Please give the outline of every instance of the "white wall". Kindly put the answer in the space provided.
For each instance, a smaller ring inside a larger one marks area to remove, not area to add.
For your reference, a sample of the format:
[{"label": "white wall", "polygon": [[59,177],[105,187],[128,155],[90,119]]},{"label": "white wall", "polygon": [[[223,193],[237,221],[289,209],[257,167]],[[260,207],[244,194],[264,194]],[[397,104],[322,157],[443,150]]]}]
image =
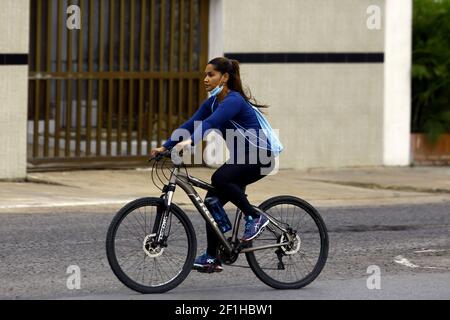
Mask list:
[{"label": "white wall", "polygon": [[391,166],[405,166],[411,163],[410,151],[411,121],[411,82],[410,77],[412,54],[412,0],[397,0],[386,2],[386,10],[385,63],[384,102],[384,143],[383,164]]},{"label": "white wall", "polygon": [[243,0],[224,0],[224,52],[363,52],[376,52],[382,50],[384,46],[383,31],[372,31],[367,29],[367,8],[372,5],[378,5],[383,13],[384,0]]},{"label": "white wall", "polygon": [[[385,106],[385,68],[383,63],[325,63],[317,64],[293,63],[285,64],[279,63],[253,64],[241,64],[242,79],[259,101],[270,105],[269,118],[273,126],[280,130],[281,139],[286,148],[280,158],[280,168],[289,168],[368,166],[384,165],[385,161],[386,128],[392,129],[392,123],[386,123]],[[383,53],[385,49],[385,30],[385,0],[244,0],[211,0],[210,29],[210,58],[225,53],[317,53],[342,52]],[[381,21],[379,29],[372,30],[366,25],[373,12],[367,12],[370,5],[379,7]],[[403,110],[396,117],[409,117]],[[400,143],[405,143],[405,136],[400,136]],[[402,86],[407,84],[404,78]]]},{"label": "white wall", "polygon": [[0,53],[4,54],[7,53],[28,53],[29,48],[29,6],[30,0],[1,0],[0,15]]},{"label": "white wall", "polygon": [[[0,175],[0,179],[11,179],[24,178],[26,175],[26,150],[27,146],[26,135],[26,131],[28,83],[28,66],[0,65]],[[0,12],[0,54],[28,54],[29,46],[29,0],[2,0]]]},{"label": "white wall", "polygon": [[383,64],[264,64],[242,64],[242,75],[246,82],[250,84],[252,91],[260,101],[269,104],[268,117],[273,127],[279,129],[281,139],[286,149],[280,154],[280,168],[295,168],[299,169],[325,167],[366,166],[382,165],[383,113]]},{"label": "white wall", "polygon": [[224,28],[223,0],[210,0],[209,13],[209,28],[208,33],[209,39],[208,61],[216,57],[223,56],[224,52],[223,50]]}]

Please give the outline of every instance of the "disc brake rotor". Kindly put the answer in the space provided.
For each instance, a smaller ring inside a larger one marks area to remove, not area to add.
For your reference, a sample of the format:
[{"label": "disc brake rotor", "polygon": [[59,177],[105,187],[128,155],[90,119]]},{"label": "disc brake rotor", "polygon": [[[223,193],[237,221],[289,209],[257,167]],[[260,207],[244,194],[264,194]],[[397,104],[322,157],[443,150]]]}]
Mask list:
[{"label": "disc brake rotor", "polygon": [[154,245],[156,234],[150,234],[145,237],[143,243],[143,249],[146,254],[150,257],[153,258],[161,256],[164,250],[164,248],[159,245]]},{"label": "disc brake rotor", "polygon": [[[281,246],[281,248],[286,255],[292,255],[298,252],[301,246],[301,240],[298,234],[297,234],[293,240],[293,241],[288,244],[289,245]],[[286,236],[283,234],[280,239],[279,243],[282,243],[288,241],[287,236]]]}]

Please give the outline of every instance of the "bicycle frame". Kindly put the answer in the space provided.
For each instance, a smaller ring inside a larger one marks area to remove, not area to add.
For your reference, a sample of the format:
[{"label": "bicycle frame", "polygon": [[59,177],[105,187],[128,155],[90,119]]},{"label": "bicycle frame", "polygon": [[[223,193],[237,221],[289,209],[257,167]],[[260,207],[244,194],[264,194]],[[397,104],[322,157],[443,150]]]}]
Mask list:
[{"label": "bicycle frame", "polygon": [[[181,187],[189,197],[192,202],[207,223],[209,223],[220,241],[224,246],[225,250],[229,253],[235,252],[236,247],[232,247],[230,242],[226,239],[224,234],[220,230],[218,225],[209,211],[203,201],[194,188],[194,186],[206,190],[214,190],[214,186],[208,183],[184,173],[180,172],[180,166],[176,165],[172,171],[168,185],[164,186],[161,198],[164,198],[165,210],[164,214],[158,228],[158,242],[163,240],[164,230],[167,225],[167,220],[169,217],[169,211],[173,196],[177,186]],[[292,241],[288,231],[279,225],[275,219],[268,214],[262,211],[258,208],[254,207],[259,213],[264,215],[271,221],[272,225],[268,225],[268,228],[275,234],[274,226],[288,236],[289,241]],[[237,209],[231,238],[233,243],[238,243],[237,239],[240,221],[242,218],[243,213],[238,209]],[[289,244],[289,242],[284,242],[273,245],[245,248],[239,251],[239,253],[251,252],[264,249],[280,247]]]}]

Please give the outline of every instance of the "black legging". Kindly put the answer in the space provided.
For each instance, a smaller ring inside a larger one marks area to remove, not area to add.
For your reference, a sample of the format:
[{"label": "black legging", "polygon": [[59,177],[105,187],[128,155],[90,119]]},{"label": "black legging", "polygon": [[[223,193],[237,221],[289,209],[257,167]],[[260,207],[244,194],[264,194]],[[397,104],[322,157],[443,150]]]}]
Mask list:
[{"label": "black legging", "polygon": [[[248,200],[245,193],[246,186],[259,180],[266,176],[269,170],[261,172],[261,168],[269,168],[274,165],[273,158],[270,163],[262,165],[259,161],[255,164],[233,164],[225,163],[215,171],[211,178],[211,182],[215,189],[214,191],[208,191],[206,197],[212,196],[216,196],[222,205],[225,205],[229,200],[244,213],[244,215],[256,216],[258,215]],[[218,240],[216,235],[209,224],[206,224],[207,238],[207,253],[212,256],[215,257],[217,253]]]}]

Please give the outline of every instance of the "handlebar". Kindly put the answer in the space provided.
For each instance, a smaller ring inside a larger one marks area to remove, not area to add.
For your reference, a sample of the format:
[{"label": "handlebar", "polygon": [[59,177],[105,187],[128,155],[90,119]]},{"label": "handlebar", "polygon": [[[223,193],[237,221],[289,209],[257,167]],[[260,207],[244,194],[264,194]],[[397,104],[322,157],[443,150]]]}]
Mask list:
[{"label": "handlebar", "polygon": [[[159,153],[154,157],[152,157],[147,161],[150,162],[154,160],[157,162],[161,161],[164,158],[171,158],[172,156],[172,150],[174,149],[170,149],[163,152]],[[183,150],[181,150],[178,155],[180,157],[182,157],[183,153]]]}]

